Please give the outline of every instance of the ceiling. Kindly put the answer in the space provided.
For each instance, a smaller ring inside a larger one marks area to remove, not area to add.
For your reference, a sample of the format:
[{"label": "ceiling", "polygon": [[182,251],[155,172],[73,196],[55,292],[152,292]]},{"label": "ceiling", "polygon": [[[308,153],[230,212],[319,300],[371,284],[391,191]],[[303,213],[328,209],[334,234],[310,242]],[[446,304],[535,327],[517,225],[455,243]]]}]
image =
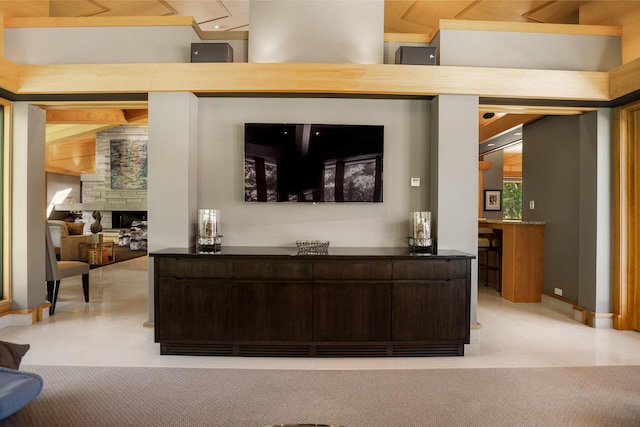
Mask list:
[{"label": "ceiling", "polygon": [[[494,21],[578,24],[580,7],[591,3],[614,3],[605,1],[584,1],[468,0],[464,1],[398,0],[384,0],[384,32],[428,34],[429,40],[438,32],[439,19],[456,19]],[[249,31],[249,0],[14,0],[1,0],[0,5],[0,15],[21,17],[94,17],[117,16],[168,16],[173,15],[192,16],[203,31]],[[146,124],[146,104],[127,105],[119,104],[75,105],[69,104],[44,103],[40,105],[47,110],[47,144],[59,144],[73,140],[81,140],[91,133],[124,124]],[[521,124],[530,122],[548,114],[578,114],[585,110],[573,110],[518,106],[500,106],[482,105],[479,112],[480,142]],[[495,113],[489,119],[484,113]]]}]

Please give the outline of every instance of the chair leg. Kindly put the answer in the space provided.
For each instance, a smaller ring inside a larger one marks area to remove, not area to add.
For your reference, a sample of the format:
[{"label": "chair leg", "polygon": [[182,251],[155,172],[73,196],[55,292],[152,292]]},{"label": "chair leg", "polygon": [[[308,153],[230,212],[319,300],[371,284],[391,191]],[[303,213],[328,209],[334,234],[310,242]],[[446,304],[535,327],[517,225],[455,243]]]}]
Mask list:
[{"label": "chair leg", "polygon": [[46,282],[47,290],[47,302],[48,300],[51,304],[53,299],[54,282],[52,281],[48,281]]},{"label": "chair leg", "polygon": [[82,277],[82,283],[84,295],[85,302],[89,302],[89,274],[83,274]]},{"label": "chair leg", "polygon": [[52,291],[52,298],[50,298],[50,301],[51,305],[49,309],[49,316],[53,315],[55,311],[55,307],[60,284],[60,280],[55,280],[57,281],[52,281],[47,283],[49,289],[50,283],[53,288]]}]

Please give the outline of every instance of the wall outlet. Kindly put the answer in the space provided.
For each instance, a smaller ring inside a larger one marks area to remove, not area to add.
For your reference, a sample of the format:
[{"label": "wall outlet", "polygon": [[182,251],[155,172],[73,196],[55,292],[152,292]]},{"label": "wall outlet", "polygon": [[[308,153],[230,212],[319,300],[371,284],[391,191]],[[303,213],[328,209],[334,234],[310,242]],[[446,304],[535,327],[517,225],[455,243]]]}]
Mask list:
[{"label": "wall outlet", "polygon": [[529,208],[530,210],[534,210],[535,208],[535,202],[534,200],[530,200],[529,204]]},{"label": "wall outlet", "polygon": [[563,292],[561,288],[554,288],[554,294],[560,296],[562,296]]},{"label": "wall outlet", "polygon": [[420,178],[411,178],[411,187],[420,187]]}]

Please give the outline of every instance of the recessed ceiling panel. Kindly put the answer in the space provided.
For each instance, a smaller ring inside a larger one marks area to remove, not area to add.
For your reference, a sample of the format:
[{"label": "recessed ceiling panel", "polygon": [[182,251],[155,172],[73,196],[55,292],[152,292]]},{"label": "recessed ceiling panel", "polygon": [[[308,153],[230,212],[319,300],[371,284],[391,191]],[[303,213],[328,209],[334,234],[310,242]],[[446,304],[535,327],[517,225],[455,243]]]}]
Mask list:
[{"label": "recessed ceiling panel", "polygon": [[590,2],[586,1],[556,1],[554,2],[546,2],[543,6],[525,13],[525,17],[536,22],[545,23],[570,24],[577,24],[579,20],[579,8]]},{"label": "recessed ceiling panel", "polygon": [[461,19],[489,21],[527,22],[528,20],[525,15],[535,9],[539,8],[549,2],[545,1],[522,1],[504,0],[500,1],[490,0],[481,0],[475,2],[469,7],[457,15],[456,18]]},{"label": "recessed ceiling panel", "polygon": [[34,1],[22,0],[20,1],[0,1],[0,15],[6,17],[49,17],[49,0],[36,0]]},{"label": "recessed ceiling panel", "polygon": [[107,11],[107,9],[99,5],[94,1],[88,0],[74,0],[70,1],[64,0],[52,0],[50,4],[50,17],[80,17],[93,16]]},{"label": "recessed ceiling panel", "polygon": [[102,0],[94,0],[96,4],[106,9],[105,11],[95,16],[160,16],[177,15],[176,11],[165,1],[143,0],[138,1]]}]

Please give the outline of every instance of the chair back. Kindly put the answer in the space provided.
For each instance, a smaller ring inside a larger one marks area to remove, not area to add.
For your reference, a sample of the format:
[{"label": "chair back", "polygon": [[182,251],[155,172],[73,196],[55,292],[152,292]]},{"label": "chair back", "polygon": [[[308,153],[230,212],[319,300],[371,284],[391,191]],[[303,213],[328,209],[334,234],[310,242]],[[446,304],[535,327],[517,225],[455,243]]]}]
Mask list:
[{"label": "chair back", "polygon": [[48,222],[45,221],[45,230],[46,252],[46,280],[49,281],[59,280],[60,276],[59,270],[54,247]]}]

